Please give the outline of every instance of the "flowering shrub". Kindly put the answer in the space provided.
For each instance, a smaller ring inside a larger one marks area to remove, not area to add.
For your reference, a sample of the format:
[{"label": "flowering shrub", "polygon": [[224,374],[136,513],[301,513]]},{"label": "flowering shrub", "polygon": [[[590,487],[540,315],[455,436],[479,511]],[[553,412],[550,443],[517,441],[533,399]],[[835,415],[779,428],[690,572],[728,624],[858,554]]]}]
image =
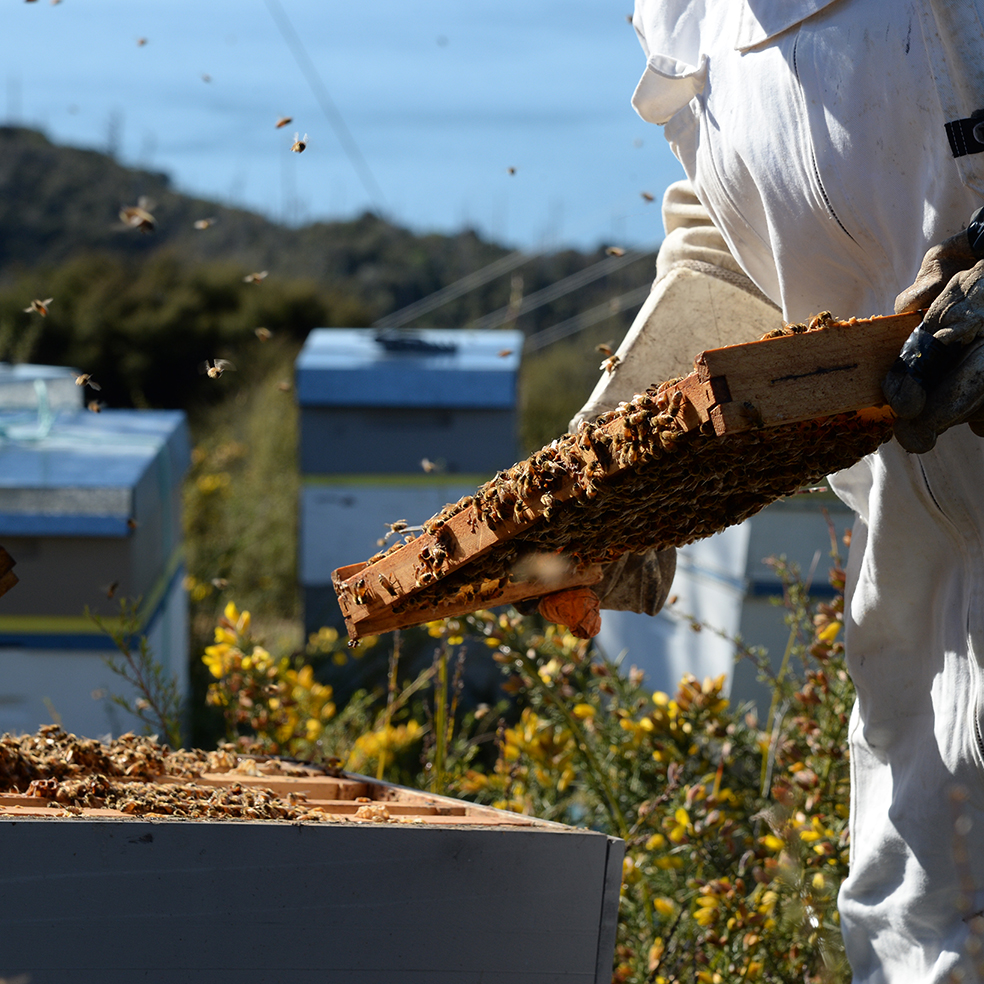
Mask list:
[{"label": "flowering shrub", "polygon": [[331,687],[317,682],[311,665],[294,665],[287,656],[275,660],[267,650],[253,641],[250,635],[250,612],[240,611],[229,601],[215,630],[215,643],[205,649],[203,661],[215,680],[209,685],[206,702],[223,710],[229,738],[238,738],[242,729],[249,732],[251,750],[266,754],[279,754],[310,758],[327,724],[336,714]]}]

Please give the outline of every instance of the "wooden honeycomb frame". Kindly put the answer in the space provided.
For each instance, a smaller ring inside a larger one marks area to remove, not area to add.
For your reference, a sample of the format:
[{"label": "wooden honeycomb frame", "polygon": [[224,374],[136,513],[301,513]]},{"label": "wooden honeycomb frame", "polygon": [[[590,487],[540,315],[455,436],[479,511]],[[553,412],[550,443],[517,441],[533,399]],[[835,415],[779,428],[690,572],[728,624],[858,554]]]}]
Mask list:
[{"label": "wooden honeycomb frame", "polygon": [[[683,434],[698,430],[724,437],[857,412],[874,421],[892,416],[882,397],[881,383],[906,338],[922,319],[918,313],[839,322],[822,315],[805,330],[699,353],[692,374],[659,388],[669,398],[675,430]],[[467,592],[412,611],[395,611],[425,587],[466,567],[499,545],[522,534],[549,515],[550,507],[536,495],[526,496],[513,518],[489,517],[474,503],[445,519],[434,517],[419,536],[368,562],[341,567],[333,573],[333,583],[351,638],[544,595],[565,588],[599,582],[602,566],[570,563],[565,573],[549,580],[504,578],[476,581]],[[605,482],[636,469],[636,462],[601,453],[589,444],[578,452],[585,468]],[[579,493],[577,477],[568,476],[558,487],[550,487],[551,504],[564,502]],[[624,417],[601,417],[599,433],[615,440],[625,425]]]}]

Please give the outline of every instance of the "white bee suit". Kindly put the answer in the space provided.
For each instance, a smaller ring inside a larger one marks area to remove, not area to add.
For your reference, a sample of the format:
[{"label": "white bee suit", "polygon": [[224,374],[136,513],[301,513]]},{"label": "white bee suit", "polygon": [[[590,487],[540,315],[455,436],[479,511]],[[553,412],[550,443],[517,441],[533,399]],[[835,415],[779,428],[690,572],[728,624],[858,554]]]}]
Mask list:
[{"label": "white bee suit", "polygon": [[[638,0],[634,20],[648,63],[632,101],[642,118],[661,125],[697,196],[745,274],[795,322],[826,309],[841,317],[892,313],[894,297],[912,283],[926,248],[960,231],[984,198],[984,152],[955,157],[944,125],[950,122],[958,150],[970,131],[958,123],[984,107],[984,39],[980,2],[931,0]],[[932,452],[910,456],[894,441],[834,480],[836,490],[859,516],[849,558],[847,651],[859,697],[851,727],[852,784],[851,873],[841,892],[839,908],[856,984],[977,980],[973,914],[984,909],[984,768],[980,736],[984,691],[984,444],[964,425],[945,432]]]}]

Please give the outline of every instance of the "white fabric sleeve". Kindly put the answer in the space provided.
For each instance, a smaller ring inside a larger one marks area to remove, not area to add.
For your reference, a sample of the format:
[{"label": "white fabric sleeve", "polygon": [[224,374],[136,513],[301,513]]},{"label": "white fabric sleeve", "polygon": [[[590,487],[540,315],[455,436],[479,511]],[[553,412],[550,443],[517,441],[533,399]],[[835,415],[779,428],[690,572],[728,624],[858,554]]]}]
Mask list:
[{"label": "white fabric sleeve", "polygon": [[571,422],[571,431],[583,420],[591,420],[653,385],[692,372],[694,357],[703,350],[754,340],[782,324],[781,312],[742,271],[686,180],[669,186],[663,200],[663,217],[666,235],[657,257],[657,275],[651,291],[616,353],[619,359],[613,372],[604,372],[584,407]]}]

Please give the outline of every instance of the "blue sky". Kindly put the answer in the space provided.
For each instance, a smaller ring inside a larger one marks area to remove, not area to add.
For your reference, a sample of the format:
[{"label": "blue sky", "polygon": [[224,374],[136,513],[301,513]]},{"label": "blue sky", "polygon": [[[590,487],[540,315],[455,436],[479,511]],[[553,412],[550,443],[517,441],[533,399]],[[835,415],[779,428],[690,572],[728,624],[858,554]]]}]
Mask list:
[{"label": "blue sky", "polygon": [[[628,102],[645,62],[630,24],[631,0],[373,0],[166,0],[8,0],[0,17],[0,114],[5,120],[39,126],[57,141],[105,149],[112,144],[122,162],[167,171],[178,188],[255,209],[287,221],[348,217],[374,205],[390,219],[420,231],[452,231],[468,225],[510,246],[650,245],[662,238],[658,201],[665,186],[681,174],[658,129],[638,119]],[[285,11],[367,167],[353,162],[321,108],[270,9]],[[295,130],[309,134],[304,154],[289,152]],[[272,125],[283,114],[296,121],[281,131]],[[643,191],[657,196],[654,205],[643,200]]]}]

